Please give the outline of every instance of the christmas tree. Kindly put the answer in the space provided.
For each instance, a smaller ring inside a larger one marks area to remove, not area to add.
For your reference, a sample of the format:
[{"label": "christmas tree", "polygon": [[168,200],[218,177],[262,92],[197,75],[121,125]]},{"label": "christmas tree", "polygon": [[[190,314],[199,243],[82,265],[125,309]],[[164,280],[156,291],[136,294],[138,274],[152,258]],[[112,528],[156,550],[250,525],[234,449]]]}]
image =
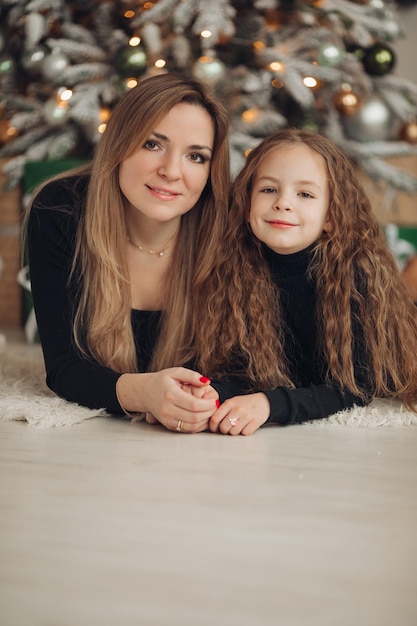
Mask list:
[{"label": "christmas tree", "polygon": [[395,74],[395,40],[403,36],[392,0],[160,0],[121,0],[113,2],[105,0],[2,0],[0,4],[1,29],[0,40],[0,156],[9,158],[4,170],[10,186],[16,185],[22,176],[26,162],[76,157],[89,158],[104,129],[116,100],[145,77],[162,72],[178,72],[198,78],[210,85],[213,91],[227,106],[231,117],[231,157],[233,173],[241,167],[245,153],[271,132],[289,125],[310,129],[328,136],[372,179],[385,181],[394,188],[412,192],[417,191],[417,179],[387,162],[386,158],[417,153],[417,85]]}]

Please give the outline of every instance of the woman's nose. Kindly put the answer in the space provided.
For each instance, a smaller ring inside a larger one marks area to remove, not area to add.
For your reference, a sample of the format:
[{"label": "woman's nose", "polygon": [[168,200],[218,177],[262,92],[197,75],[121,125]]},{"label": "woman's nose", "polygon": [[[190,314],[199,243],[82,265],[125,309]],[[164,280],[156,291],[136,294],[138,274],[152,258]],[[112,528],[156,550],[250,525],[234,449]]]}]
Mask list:
[{"label": "woman's nose", "polygon": [[163,160],[158,169],[158,174],[162,177],[171,180],[178,180],[181,176],[181,169],[179,160],[173,156],[166,156]]}]

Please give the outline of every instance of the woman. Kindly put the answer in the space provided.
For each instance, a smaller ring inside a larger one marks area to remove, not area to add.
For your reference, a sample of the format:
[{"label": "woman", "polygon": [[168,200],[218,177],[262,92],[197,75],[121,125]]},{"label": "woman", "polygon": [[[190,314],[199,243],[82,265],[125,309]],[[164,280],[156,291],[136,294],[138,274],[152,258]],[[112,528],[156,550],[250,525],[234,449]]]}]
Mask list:
[{"label": "woman", "polygon": [[[211,358],[210,338],[217,331],[208,318],[207,287],[218,244],[226,225],[229,184],[228,114],[201,83],[170,75],[161,75],[146,79],[122,97],[113,110],[109,123],[90,164],[50,180],[36,191],[27,218],[27,237],[32,295],[47,372],[47,384],[59,396],[92,408],[102,407],[115,414],[152,413],[167,429],[188,432],[204,431],[218,403],[215,398],[197,399],[182,389],[185,385],[206,386],[210,379],[188,366],[210,368]],[[206,325],[203,333],[198,331],[199,325]]]}]

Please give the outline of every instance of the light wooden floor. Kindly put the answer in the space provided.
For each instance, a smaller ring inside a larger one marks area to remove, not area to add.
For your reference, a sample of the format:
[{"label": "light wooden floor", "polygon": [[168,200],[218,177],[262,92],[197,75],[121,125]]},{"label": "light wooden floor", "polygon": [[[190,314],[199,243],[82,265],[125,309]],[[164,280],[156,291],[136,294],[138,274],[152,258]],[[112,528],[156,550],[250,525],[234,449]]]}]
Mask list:
[{"label": "light wooden floor", "polygon": [[417,428],[316,428],[302,426],[264,428],[252,436],[235,438],[209,434],[187,436],[142,424],[108,418],[97,418],[66,429],[37,430],[22,423],[0,424],[0,626],[417,626]]}]

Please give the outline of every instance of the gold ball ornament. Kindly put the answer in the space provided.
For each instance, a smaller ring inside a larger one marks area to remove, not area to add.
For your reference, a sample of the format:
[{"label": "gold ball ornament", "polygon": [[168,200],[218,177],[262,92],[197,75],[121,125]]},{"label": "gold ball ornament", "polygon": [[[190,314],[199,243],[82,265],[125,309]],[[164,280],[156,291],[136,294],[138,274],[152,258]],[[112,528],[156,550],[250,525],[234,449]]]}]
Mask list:
[{"label": "gold ball ornament", "polygon": [[333,103],[337,111],[344,115],[348,116],[353,115],[358,112],[362,105],[362,100],[359,95],[352,90],[350,86],[345,86],[338,92],[333,95]]},{"label": "gold ball ornament", "polygon": [[417,145],[417,119],[412,119],[407,122],[401,127],[399,136],[401,140],[405,141],[413,145]]},{"label": "gold ball ornament", "polygon": [[268,29],[273,30],[278,30],[282,22],[281,18],[280,13],[278,10],[272,9],[267,9],[265,12],[265,21]]},{"label": "gold ball ornament", "polygon": [[4,145],[10,142],[18,136],[18,131],[15,127],[10,124],[10,120],[6,119],[0,119],[0,145]]}]

